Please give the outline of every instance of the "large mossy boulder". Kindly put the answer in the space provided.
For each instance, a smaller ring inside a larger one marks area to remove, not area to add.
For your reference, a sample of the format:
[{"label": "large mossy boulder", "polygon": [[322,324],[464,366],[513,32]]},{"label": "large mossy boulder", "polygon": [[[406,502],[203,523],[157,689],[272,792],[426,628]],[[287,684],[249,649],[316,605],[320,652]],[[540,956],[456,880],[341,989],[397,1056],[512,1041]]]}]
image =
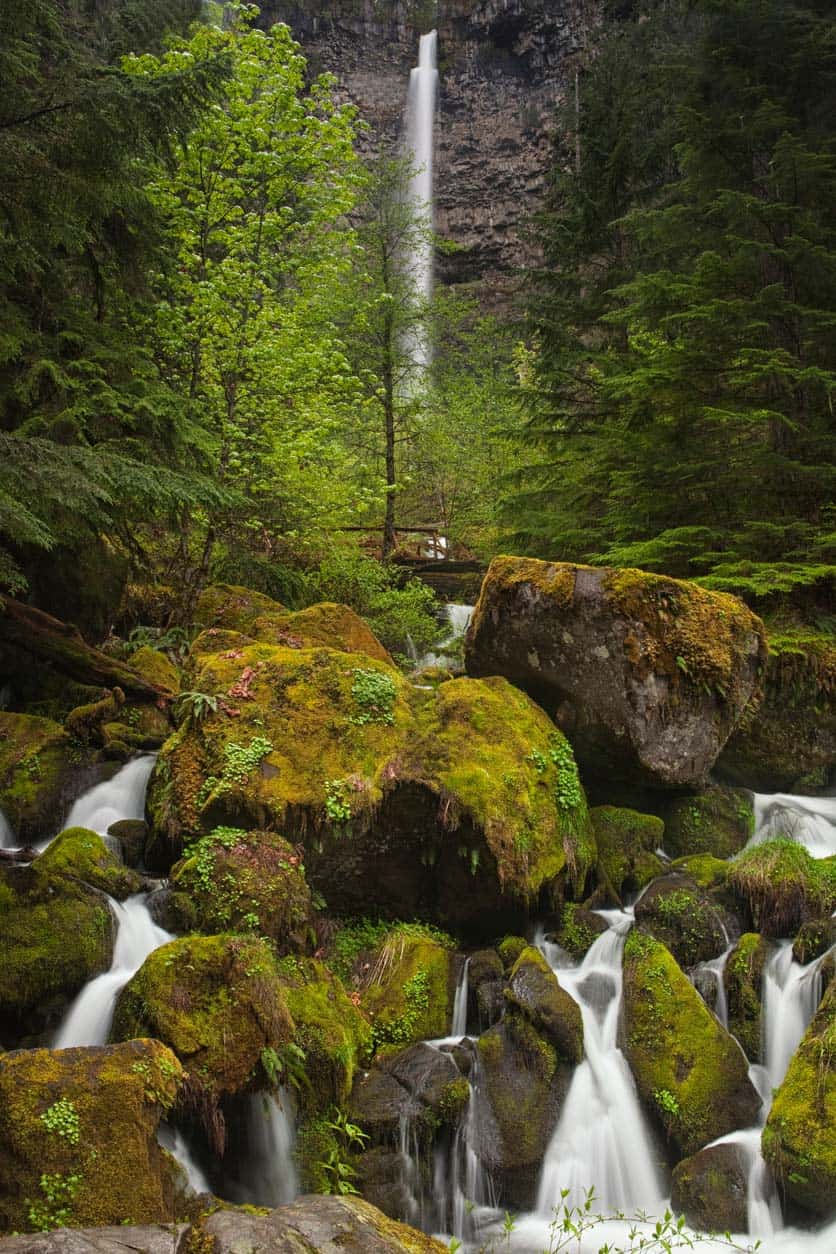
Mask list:
[{"label": "large mossy boulder", "polygon": [[68,806],[72,788],[81,767],[92,761],[92,754],[72,739],[61,725],[49,719],[0,711],[0,807],[10,824],[19,844],[37,843],[51,835],[56,829]]},{"label": "large mossy boulder", "polygon": [[97,833],[84,828],[74,827],[61,832],[33,864],[35,872],[42,877],[61,876],[79,880],[96,888],[120,901],[141,891],[143,881],[137,872],[124,865],[111,851]]},{"label": "large mossy boulder", "polygon": [[745,715],[725,746],[718,762],[718,769],[727,779],[760,792],[808,792],[829,784],[836,766],[836,644],[831,636],[795,633],[770,639],[764,686],[764,698],[758,710]]},{"label": "large mossy boulder", "polygon": [[309,648],[322,646],[348,653],[357,653],[391,665],[393,661],[390,655],[361,617],[349,607],[340,603],[322,602],[298,611],[279,616],[272,614],[254,620],[249,629],[252,636],[265,642]]},{"label": "large mossy boulder", "polygon": [[642,930],[648,932],[667,946],[681,967],[689,968],[718,956],[727,948],[728,938],[721,915],[708,895],[694,880],[678,871],[654,880],[636,904],[635,917]]},{"label": "large mossy boulder", "polygon": [[306,1083],[299,1088],[298,1099],[303,1110],[320,1112],[333,1105],[342,1107],[346,1101],[358,1069],[370,1052],[372,1035],[368,1021],[335,974],[322,961],[289,955],[277,964],[283,999],[295,1025],[293,1041],[305,1056]]},{"label": "large mossy boulder", "polygon": [[750,1062],[757,1063],[761,1061],[763,972],[770,952],[769,944],[757,933],[745,933],[739,939],[729,955],[723,973],[726,998],[729,1030],[739,1042]]},{"label": "large mossy boulder", "polygon": [[201,593],[193,614],[193,620],[196,625],[211,630],[219,629],[249,634],[249,629],[258,618],[269,619],[288,613],[283,605],[265,595],[238,585],[218,584],[207,588]]},{"label": "large mossy boulder", "polygon": [[665,824],[664,847],[669,856],[676,859],[684,856],[706,854],[723,859],[731,858],[743,848],[754,832],[755,822],[751,794],[745,790],[714,785],[709,789],[688,796],[673,798],[665,808]]},{"label": "large mossy boulder", "polygon": [[790,1064],[783,1082],[777,1091],[762,1136],[762,1153],[788,1196],[800,1206],[818,1216],[831,1216],[836,1210],[836,980],[831,979],[828,989]]},{"label": "large mossy boulder", "polygon": [[113,954],[114,922],[106,900],[102,893],[69,876],[45,874],[38,861],[30,867],[17,867],[0,872],[0,931],[4,956],[0,969],[0,1038],[8,1046],[57,1025],[69,1002],[89,980],[108,969]]},{"label": "large mossy boulder", "polygon": [[730,888],[746,911],[754,929],[769,937],[778,938],[793,935],[804,923],[831,915],[836,907],[836,857],[815,860],[801,844],[789,838],[778,837],[753,846],[743,851],[730,866],[727,881]]},{"label": "large mossy boulder", "polygon": [[155,1135],[159,1122],[175,1101],[184,1077],[181,1066],[171,1052],[155,1040],[132,1040],[124,1044],[107,1047],[16,1051],[0,1057],[0,1230],[30,1230],[48,1227],[116,1224],[128,1219],[140,1224],[174,1220],[179,1166],[159,1147]]},{"label": "large mossy boulder", "polygon": [[747,1199],[748,1176],[747,1167],[737,1146],[733,1144],[722,1144],[704,1149],[677,1164],[672,1174],[671,1189],[671,1206],[675,1214],[683,1214],[691,1227],[704,1232],[724,1232],[744,1233],[748,1231]]},{"label": "large mossy boulder", "polygon": [[739,1046],[721,1026],[663,944],[635,930],[626,939],[624,957],[623,1016],[624,1050],[632,1069],[643,1104],[663,1130],[678,1159],[693,1154],[710,1141],[754,1122],[762,1103],[749,1079],[746,1060]]},{"label": "large mossy boulder", "polygon": [[624,893],[635,893],[664,871],[664,864],[655,851],[663,844],[665,826],[660,818],[630,809],[606,805],[590,809],[598,856],[598,879],[620,898]]},{"label": "large mossy boulder", "polygon": [[502,556],[492,561],[466,637],[466,668],[474,676],[502,674],[531,693],[551,711],[572,741],[582,768],[592,776],[626,779],[659,788],[681,788],[700,784],[748,705],[759,700],[761,675],[766,663],[766,642],[762,622],[736,597],[704,590],[694,584],[636,570],[598,568]]},{"label": "large mossy boulder", "polygon": [[225,1145],[224,1123],[218,1109],[223,1100],[254,1089],[268,1087],[272,1079],[262,1057],[267,1050],[276,1052],[293,1038],[294,1024],[286,1005],[273,954],[268,944],[260,939],[230,935],[178,939],[154,951],[118,996],[110,1038],[117,1041],[150,1035],[170,1047],[189,1072],[183,1100],[200,1118],[219,1153]]},{"label": "large mossy boulder", "polygon": [[311,896],[299,851],[276,833],[219,827],[189,848],[188,856],[173,868],[168,911],[177,931],[198,931],[210,934],[224,931],[249,932],[270,938],[278,953],[301,952],[310,946],[312,913]]},{"label": "large mossy boulder", "polygon": [[388,917],[424,917],[479,933],[519,925],[541,898],[583,884],[594,859],[594,839],[570,746],[539,707],[504,680],[452,680],[434,691],[418,690],[384,662],[327,648],[303,649],[247,641],[224,633],[222,644],[205,632],[192,647],[192,690],[211,695],[218,707],[201,720],[188,719],[162,749],[148,795],[156,841],[151,864],[165,870],[180,853],[183,841],[222,826],[274,829],[305,845],[307,874],[333,911],[346,915],[376,912]]},{"label": "large mossy boulder", "polygon": [[363,1006],[371,1021],[373,1046],[403,1046],[420,1040],[445,1037],[450,1029],[455,988],[455,955],[452,946],[422,935],[394,929],[380,945],[375,953],[361,997]]},{"label": "large mossy boulder", "polygon": [[505,993],[507,1003],[526,1016],[538,1032],[555,1046],[561,1059],[569,1063],[579,1063],[583,1056],[583,1027],[579,1005],[560,985],[558,979],[539,950],[529,946],[518,958],[512,970]]}]

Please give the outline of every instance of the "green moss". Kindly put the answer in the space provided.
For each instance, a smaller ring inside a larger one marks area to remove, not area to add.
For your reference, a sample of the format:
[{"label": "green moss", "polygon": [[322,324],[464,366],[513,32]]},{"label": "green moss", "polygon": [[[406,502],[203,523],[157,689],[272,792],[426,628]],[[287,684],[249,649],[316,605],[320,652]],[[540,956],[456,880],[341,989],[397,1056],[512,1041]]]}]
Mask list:
[{"label": "green moss", "polygon": [[286,611],[281,604],[262,594],[240,586],[219,584],[205,589],[200,595],[194,614],[194,622],[208,629],[221,629],[248,633],[256,619],[284,615]]},{"label": "green moss", "polygon": [[139,892],[142,886],[142,879],[136,872],[125,866],[114,856],[96,833],[86,829],[77,827],[64,830],[33,863],[33,872],[43,880],[56,876],[68,876],[84,882],[120,900]]},{"label": "green moss", "polygon": [[[58,1223],[91,1227],[120,1223],[128,1216],[136,1224],[173,1221],[175,1168],[156,1144],[155,1132],[161,1116],[172,1106],[184,1077],[180,1065],[171,1053],[156,1041],[134,1040],[110,1049],[19,1050],[0,1059],[0,1230],[29,1230]],[[59,1107],[67,1112],[58,1125],[48,1116]],[[74,1126],[77,1137],[61,1134]]]},{"label": "green moss", "polygon": [[[634,932],[626,940],[624,958],[624,1013],[625,1049],[641,1096],[681,1156],[692,1154],[706,1142],[753,1121],[760,1102],[748,1079],[746,1063],[737,1045],[718,1023],[663,943]],[[658,1097],[670,1093],[678,1112],[674,1113],[671,1101]]]},{"label": "green moss", "polygon": [[462,1076],[450,1082],[444,1089],[438,1105],[439,1112],[445,1124],[453,1128],[459,1124],[469,1104],[471,1091],[470,1086],[466,1078]]},{"label": "green moss", "polygon": [[49,834],[51,822],[56,821],[58,811],[63,803],[63,787],[69,775],[79,765],[89,760],[87,749],[73,741],[60,725],[48,719],[0,711],[0,805],[21,843],[38,840]]},{"label": "green moss", "polygon": [[517,936],[505,936],[496,947],[506,973],[509,973],[520,956],[528,948],[528,943],[525,938]]},{"label": "green moss", "polygon": [[747,849],[734,860],[728,872],[728,884],[748,908],[756,927],[767,935],[780,937],[793,934],[803,922],[832,914],[836,904],[836,858],[814,860],[803,846],[788,838],[777,838]]},{"label": "green moss", "polygon": [[729,1029],[737,1039],[750,1061],[756,1064],[761,1059],[761,995],[763,971],[769,952],[768,944],[756,933],[745,933],[739,939],[727,961],[724,976],[727,1000]]},{"label": "green moss", "polygon": [[529,1173],[536,1170],[548,1143],[556,1113],[554,1097],[557,1090],[554,1084],[558,1069],[558,1054],[553,1044],[540,1034],[526,1016],[510,1007],[500,1024],[490,1029],[479,1038],[477,1045],[484,1081],[484,1091],[496,1122],[499,1146],[494,1152],[504,1171]]},{"label": "green moss", "polygon": [[130,666],[149,682],[176,695],[180,689],[180,677],[177,669],[166,653],[148,646],[144,646],[132,654],[130,660]]},{"label": "green moss", "polygon": [[273,614],[257,619],[250,624],[250,634],[260,640],[278,644],[291,642],[297,647],[309,648],[322,646],[348,653],[358,653],[394,666],[392,658],[361,617],[346,605],[324,602],[280,617]]},{"label": "green moss", "polygon": [[[582,958],[603,930],[603,923],[598,916],[572,902],[564,904],[560,918],[560,924],[555,934],[555,941],[576,958]],[[598,927],[594,926],[596,922],[602,925]]]},{"label": "green moss", "polygon": [[663,872],[665,866],[654,852],[663,842],[665,828],[661,819],[629,809],[610,806],[598,806],[590,811],[598,854],[599,877],[619,895],[626,891],[637,891]]},{"label": "green moss", "polygon": [[649,932],[669,948],[681,966],[688,968],[719,955],[727,946],[727,937],[721,917],[710,898],[694,882],[681,874],[672,873],[655,881],[636,905],[635,916],[642,929]]},{"label": "green moss", "polygon": [[676,859],[672,864],[672,869],[682,872],[687,875],[702,889],[711,889],[721,887],[725,884],[729,868],[727,862],[710,854],[699,854]]},{"label": "green moss", "polygon": [[453,952],[434,941],[397,930],[385,939],[376,952],[366,986],[362,992],[362,1003],[371,1020],[375,1048],[385,1044],[403,1046],[419,1040],[445,1036],[450,1028],[454,987]]},{"label": "green moss", "polygon": [[665,810],[665,849],[674,858],[700,854],[709,854],[721,859],[730,858],[744,847],[754,831],[754,815],[750,794],[741,789],[716,787],[690,797],[675,798]]},{"label": "green moss", "polygon": [[836,1030],[836,983],[832,982],[798,1049],[790,1062],[786,1076],[775,1096],[762,1137],[763,1153],[790,1199],[817,1215],[826,1216],[831,1212],[836,1189]]},{"label": "green moss", "polygon": [[559,1058],[570,1064],[578,1064],[583,1058],[583,1030],[580,1010],[574,999],[561,987],[557,978],[540,951],[528,946],[519,956],[511,972],[505,995],[506,1003],[528,1019],[532,1025],[557,1051]]}]

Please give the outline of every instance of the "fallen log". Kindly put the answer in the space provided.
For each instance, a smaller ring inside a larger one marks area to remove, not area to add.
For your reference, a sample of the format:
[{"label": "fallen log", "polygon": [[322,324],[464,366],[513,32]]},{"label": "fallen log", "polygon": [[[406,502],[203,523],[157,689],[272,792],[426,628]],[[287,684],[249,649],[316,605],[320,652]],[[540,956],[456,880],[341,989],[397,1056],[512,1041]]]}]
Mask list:
[{"label": "fallen log", "polygon": [[87,644],[76,627],[0,593],[0,644],[6,642],[24,650],[39,660],[47,662],[69,678],[79,683],[110,688],[119,687],[127,694],[145,700],[171,699],[174,694],[168,689],[150,682],[128,666]]}]

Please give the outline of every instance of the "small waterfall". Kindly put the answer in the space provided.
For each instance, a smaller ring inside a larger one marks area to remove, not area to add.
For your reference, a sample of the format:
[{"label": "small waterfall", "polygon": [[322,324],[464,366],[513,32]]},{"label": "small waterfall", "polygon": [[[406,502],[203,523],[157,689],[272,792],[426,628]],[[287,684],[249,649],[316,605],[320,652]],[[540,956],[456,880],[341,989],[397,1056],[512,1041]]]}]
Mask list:
[{"label": "small waterfall", "polygon": [[470,961],[469,957],[465,959],[455,992],[451,1026],[451,1036],[457,1039],[465,1036],[467,1032],[467,1018],[469,989],[468,972]]},{"label": "small waterfall", "polygon": [[808,797],[785,794],[754,794],[755,831],[747,846],[757,845],[777,836],[789,837],[805,847],[812,857],[819,859],[836,854],[836,797]]},{"label": "small waterfall", "polygon": [[723,953],[716,958],[702,962],[694,970],[693,981],[699,992],[703,992],[702,977],[709,981],[714,990],[714,1000],[712,1005],[705,999],[723,1027],[728,1031],[728,1008],[724,977],[725,970],[730,954],[735,946],[729,945]]},{"label": "small waterfall", "polygon": [[149,779],[155,762],[154,754],[147,754],[133,759],[127,763],[110,779],[94,786],[75,801],[63,825],[64,829],[78,826],[94,831],[104,837],[112,824],[123,819],[142,819],[144,815],[145,796]]},{"label": "small waterfall", "polygon": [[17,842],[14,832],[1,808],[0,811],[0,849],[12,849],[17,847]]},{"label": "small waterfall", "polygon": [[794,961],[792,955],[792,942],[783,940],[769,959],[764,969],[762,1003],[762,1054],[771,1089],[775,1089],[782,1083],[791,1059],[816,1011],[821,995],[820,967],[824,956],[804,966]]},{"label": "small waterfall", "polygon": [[236,1203],[275,1207],[292,1202],[300,1193],[299,1179],[294,1159],[296,1132],[295,1104],[289,1089],[281,1088],[277,1095],[261,1092],[245,1098],[239,1128],[228,1127],[234,1144],[240,1146],[234,1179],[225,1182],[223,1196]]},{"label": "small waterfall", "polygon": [[172,1155],[182,1167],[187,1179],[189,1187],[194,1194],[211,1193],[211,1188],[205,1175],[197,1163],[183,1134],[178,1128],[163,1122],[159,1126],[157,1132],[157,1139],[160,1145]]},{"label": "small waterfall", "polygon": [[118,930],[110,970],[89,982],[71,1005],[51,1047],[58,1049],[74,1046],[106,1044],[118,993],[136,972],[151,952],[174,938],[154,923],[146,905],[148,894],[142,893],[127,899],[122,905],[110,898],[110,906],[116,917]]},{"label": "small waterfall", "polygon": [[456,649],[466,632],[475,607],[467,604],[449,603],[444,607],[445,616],[451,630],[438,647],[438,651],[431,651],[426,654],[416,661],[416,669],[439,666],[443,667],[448,665],[450,660],[449,654]]},{"label": "small waterfall", "polygon": [[[625,937],[633,922],[632,911],[600,911],[610,926],[593,944],[579,967],[556,966],[562,987],[579,1003],[583,1021],[585,1057],[574,1073],[559,1122],[543,1161],[536,1214],[547,1219],[564,1203],[563,1190],[568,1190],[567,1205],[582,1205],[588,1188],[594,1183],[597,1205],[606,1212],[645,1210],[652,1213],[663,1208],[664,1195],[653,1156],[652,1145],[627,1061],[616,1044],[622,991],[622,954]],[[543,945],[547,960],[554,963],[554,947]]]},{"label": "small waterfall", "polygon": [[[404,271],[411,278],[416,305],[421,306],[431,299],[433,284],[433,244],[431,233],[433,218],[433,167],[434,125],[438,83],[436,64],[437,34],[433,31],[420,37],[418,65],[411,70],[407,99],[405,149],[414,166],[407,193],[407,201],[416,221],[416,230],[412,232],[403,261]],[[418,328],[406,334],[404,347],[413,364],[415,372],[413,387],[417,391],[430,363],[430,347],[425,333]]]}]

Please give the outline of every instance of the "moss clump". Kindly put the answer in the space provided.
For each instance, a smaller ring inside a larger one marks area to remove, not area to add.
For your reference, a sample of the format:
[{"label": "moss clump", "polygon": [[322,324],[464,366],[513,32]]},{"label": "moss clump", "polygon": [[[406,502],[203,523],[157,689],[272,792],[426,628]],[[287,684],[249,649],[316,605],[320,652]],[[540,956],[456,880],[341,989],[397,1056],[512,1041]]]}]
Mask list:
[{"label": "moss clump", "polygon": [[55,830],[64,801],[64,790],[73,771],[90,760],[90,754],[83,746],[73,741],[64,728],[49,719],[0,711],[0,805],[21,844],[41,840]]},{"label": "moss clump", "polygon": [[793,948],[793,958],[802,965],[806,965],[826,952],[832,945],[836,944],[836,919],[829,917],[810,921],[803,925],[794,939]]},{"label": "moss clump", "polygon": [[561,1060],[570,1064],[578,1064],[583,1058],[583,1029],[580,1008],[574,1000],[562,987],[540,951],[528,946],[520,955],[513,967],[505,994],[506,1002],[527,1018],[539,1033],[554,1045]]},{"label": "moss clump", "polygon": [[739,1047],[713,1016],[665,946],[647,935],[632,931],[624,946],[624,1045],[641,1098],[665,1132],[680,1158],[692,1154],[707,1142],[754,1121],[761,1102],[747,1076],[747,1066]]},{"label": "moss clump", "polygon": [[612,888],[619,897],[625,892],[636,892],[664,871],[664,864],[654,851],[662,845],[665,829],[662,820],[655,816],[643,814],[631,809],[609,806],[598,806],[590,811],[598,854],[598,878]]},{"label": "moss clump", "polygon": [[394,1045],[401,1047],[422,1039],[442,1037],[448,1033],[451,1020],[454,989],[454,952],[438,942],[395,930],[380,946],[376,952],[362,996],[362,1004],[371,1019],[373,1046]]},{"label": "moss clump", "polygon": [[3,961],[0,965],[0,1019],[6,1039],[14,1039],[56,1023],[69,1001],[90,979],[109,968],[113,950],[113,921],[108,906],[100,893],[79,882],[62,875],[51,876],[22,868],[0,873],[0,934],[3,938]]},{"label": "moss clump", "polygon": [[42,880],[55,876],[70,877],[84,882],[121,901],[142,889],[142,879],[138,874],[121,863],[107,847],[99,835],[87,829],[76,827],[63,831],[33,863],[33,872]]},{"label": "moss clump", "polygon": [[831,1214],[836,1190],[836,982],[832,981],[815,1016],[790,1063],[786,1076],[776,1094],[762,1137],[763,1153],[790,1198],[814,1214],[824,1216]]},{"label": "moss clump", "polygon": [[806,921],[830,915],[836,907],[836,858],[814,860],[803,846],[788,838],[779,837],[749,848],[736,858],[729,869],[728,884],[748,909],[756,929],[771,937],[790,936]]},{"label": "moss clump", "polygon": [[729,1030],[736,1037],[750,1061],[756,1064],[761,1059],[761,995],[763,971],[769,952],[769,945],[756,933],[745,933],[740,938],[728,958],[724,973],[724,982],[727,1000]]},{"label": "moss clump", "polygon": [[372,1033],[368,1022],[339,979],[322,962],[304,958],[286,958],[277,965],[284,1002],[295,1024],[294,1042],[306,1052],[305,1068],[310,1087],[299,1092],[303,1109],[321,1111],[333,1104],[342,1106],[347,1100],[358,1065],[366,1058],[371,1045]]},{"label": "moss clump", "polygon": [[[107,1048],[15,1051],[0,1058],[0,1231],[118,1224],[127,1221],[143,1224],[166,1222],[175,1219],[175,1185],[179,1170],[157,1144],[154,1134],[161,1118],[174,1102],[183,1078],[182,1068],[170,1051],[154,1040],[132,1040],[126,1044]],[[75,1127],[77,1137],[64,1134]]]},{"label": "moss clump", "polygon": [[674,873],[654,881],[636,905],[635,916],[642,929],[667,945],[681,966],[690,967],[719,955],[727,946],[727,938],[721,917],[709,897],[691,880],[679,873]]},{"label": "moss clump", "polygon": [[393,659],[362,618],[346,605],[336,603],[324,602],[309,607],[303,610],[281,616],[274,614],[257,619],[249,625],[249,633],[257,639],[272,643],[309,648],[322,646],[348,653],[358,653],[393,666]]},{"label": "moss clump", "polygon": [[176,695],[180,689],[180,676],[177,668],[166,653],[149,646],[143,646],[130,656],[130,666],[149,682]]},{"label": "moss clump", "polygon": [[115,1041],[150,1035],[168,1045],[189,1070],[184,1099],[196,1110],[218,1151],[222,1153],[226,1135],[218,1107],[220,1099],[267,1084],[260,1065],[263,1050],[276,1049],[293,1038],[294,1025],[284,999],[274,957],[267,942],[233,935],[178,939],[154,951],[118,996],[111,1035]]},{"label": "moss clump", "polygon": [[567,902],[561,912],[559,926],[551,938],[574,957],[579,959],[583,957],[601,933],[606,930],[606,923],[599,915],[572,902]]},{"label": "moss clump", "polygon": [[528,948],[528,942],[524,937],[516,936],[505,936],[497,946],[497,951],[502,962],[506,974],[510,972],[522,953]]},{"label": "moss clump", "polygon": [[696,883],[701,889],[705,890],[722,888],[726,881],[729,867],[726,861],[709,854],[699,854],[676,859],[672,864],[672,869],[686,875]]},{"label": "moss clump", "polygon": [[205,589],[199,597],[194,615],[195,623],[208,629],[221,629],[250,634],[250,629],[256,619],[263,619],[286,614],[285,608],[281,604],[262,594],[240,586],[225,584],[218,584]]},{"label": "moss clump", "polygon": [[227,828],[218,828],[187,847],[185,859],[173,868],[171,907],[183,930],[213,933],[228,930],[253,933],[270,938],[280,953],[304,950],[309,944],[312,906],[300,852],[275,833]]},{"label": "moss clump", "polygon": [[670,856],[676,858],[698,854],[709,854],[721,859],[728,859],[741,850],[754,832],[754,814],[750,794],[742,789],[715,787],[709,790],[692,796],[674,799],[665,810],[665,847]]}]

